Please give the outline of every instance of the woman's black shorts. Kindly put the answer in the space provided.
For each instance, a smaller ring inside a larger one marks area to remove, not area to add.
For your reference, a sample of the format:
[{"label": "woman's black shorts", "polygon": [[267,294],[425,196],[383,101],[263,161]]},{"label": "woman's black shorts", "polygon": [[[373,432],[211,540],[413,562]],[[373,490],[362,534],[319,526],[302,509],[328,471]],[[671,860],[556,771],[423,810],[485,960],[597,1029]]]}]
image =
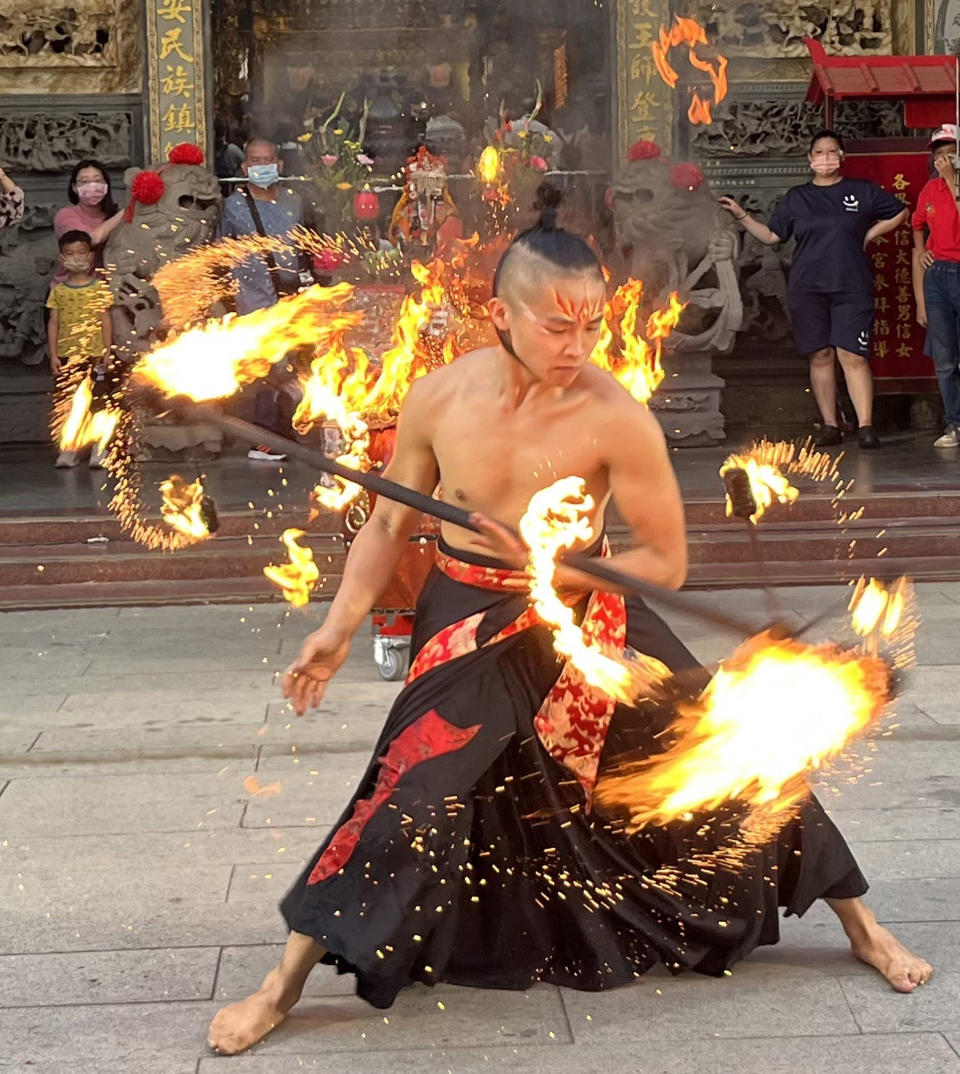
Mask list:
[{"label": "woman's black shorts", "polygon": [[803,357],[827,347],[840,348],[865,358],[869,357],[874,314],[874,295],[860,292],[831,292],[827,293],[800,293],[788,295],[788,303],[796,349]]}]

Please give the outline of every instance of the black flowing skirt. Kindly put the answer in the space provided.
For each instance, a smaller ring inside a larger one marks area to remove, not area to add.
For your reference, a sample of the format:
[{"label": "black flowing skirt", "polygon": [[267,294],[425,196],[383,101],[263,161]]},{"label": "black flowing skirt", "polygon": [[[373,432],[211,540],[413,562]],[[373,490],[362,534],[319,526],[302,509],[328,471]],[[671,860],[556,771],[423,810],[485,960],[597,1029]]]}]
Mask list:
[{"label": "black flowing skirt", "polygon": [[[625,835],[621,821],[590,807],[580,782],[544,749],[533,726],[534,717],[561,670],[548,628],[536,625],[450,659],[440,659],[401,690],[389,713],[369,767],[341,819],[280,904],[287,926],[325,946],[324,961],[357,977],[357,994],[379,1009],[389,1007],[401,988],[414,981],[522,990],[539,981],[590,991],[629,983],[655,964],[719,976],[757,946],[779,940],[778,907],[802,915],[816,899],[862,896],[868,886],[842,836],[812,796],[774,841],[745,855],[741,868],[707,870],[671,889],[655,881],[656,870],[683,863],[735,834],[736,816],[722,814]],[[418,601],[411,655],[448,627],[465,620],[475,625],[477,646],[501,634],[526,608],[526,595],[467,586],[434,568]],[[627,598],[627,644],[660,660],[698,692],[707,675],[662,619],[637,598]],[[599,780],[621,761],[659,753],[670,712],[616,705],[600,760]],[[454,553],[461,562],[485,564],[477,557]]]}]

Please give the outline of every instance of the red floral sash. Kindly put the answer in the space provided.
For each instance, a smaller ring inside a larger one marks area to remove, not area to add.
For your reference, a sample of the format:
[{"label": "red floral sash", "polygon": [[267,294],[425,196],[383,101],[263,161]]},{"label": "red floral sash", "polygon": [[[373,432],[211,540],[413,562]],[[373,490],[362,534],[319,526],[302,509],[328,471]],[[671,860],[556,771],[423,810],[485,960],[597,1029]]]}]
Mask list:
[{"label": "red floral sash", "polygon": [[[534,726],[545,750],[574,774],[589,795],[595,785],[600,756],[616,703],[612,698],[586,681],[582,674],[567,661],[535,717]],[[480,646],[477,642],[477,630],[485,613],[479,612],[445,628],[427,642],[413,661],[407,680],[408,684],[432,668],[484,647],[489,647],[541,622],[533,606],[528,606],[513,622]],[[591,594],[581,628],[588,644],[615,651],[622,650],[626,643],[626,610],[622,595],[597,591]],[[524,571],[467,563],[438,548],[435,562],[438,569],[455,581],[480,588],[500,591],[527,592],[530,581]],[[581,591],[562,596],[570,604],[577,603],[584,595]],[[602,555],[609,555],[608,545],[604,539]]]}]

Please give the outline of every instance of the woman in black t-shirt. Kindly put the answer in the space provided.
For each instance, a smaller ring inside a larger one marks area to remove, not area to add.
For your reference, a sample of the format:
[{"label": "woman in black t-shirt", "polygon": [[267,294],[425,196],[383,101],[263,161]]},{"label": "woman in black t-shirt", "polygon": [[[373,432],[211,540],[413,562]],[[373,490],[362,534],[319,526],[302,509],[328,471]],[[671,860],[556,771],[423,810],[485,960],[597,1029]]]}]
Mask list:
[{"label": "woman in black t-shirt", "polygon": [[835,361],[839,359],[857,415],[860,447],[874,448],[880,445],[872,426],[873,384],[868,362],[874,310],[872,268],[865,252],[868,242],[900,225],[907,217],[908,209],[890,193],[871,181],[844,178],[840,171],[844,148],[840,135],[824,129],[812,138],[808,158],[814,175],[812,181],[789,189],[773,213],[769,227],[753,219],[737,202],[727,196],[718,200],[757,239],[769,246],[794,237],[796,242],[788,289],[788,302],[796,347],[801,355],[809,355],[811,384],[824,424],[816,439],[817,446],[835,445],[843,441],[837,418],[837,386]]}]

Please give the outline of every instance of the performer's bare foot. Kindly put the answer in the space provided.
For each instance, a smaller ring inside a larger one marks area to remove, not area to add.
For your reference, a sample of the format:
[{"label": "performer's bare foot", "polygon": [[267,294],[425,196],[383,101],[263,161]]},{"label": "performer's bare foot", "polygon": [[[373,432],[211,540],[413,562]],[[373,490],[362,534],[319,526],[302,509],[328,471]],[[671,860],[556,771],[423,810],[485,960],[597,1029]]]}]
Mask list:
[{"label": "performer's bare foot", "polygon": [[859,959],[879,971],[894,989],[902,993],[910,993],[929,980],[933,972],[932,966],[923,959],[909,951],[890,931],[878,924],[872,912],[858,899],[828,900],[829,905],[838,915],[851,944],[852,953]]},{"label": "performer's bare foot", "polygon": [[213,1050],[223,1054],[237,1054],[246,1050],[261,1040],[284,1020],[288,1012],[299,999],[299,993],[295,996],[285,989],[278,968],[268,974],[259,990],[242,1001],[225,1006],[215,1015],[208,1032],[208,1043]]},{"label": "performer's bare foot", "polygon": [[237,1054],[250,1048],[280,1024],[299,999],[308,976],[325,950],[308,936],[291,931],[279,965],[268,973],[259,990],[240,1002],[226,1006],[215,1015],[208,1032],[208,1043],[212,1049],[222,1054]]},{"label": "performer's bare foot", "polygon": [[897,991],[905,993],[913,992],[917,986],[925,984],[934,972],[931,965],[911,952],[885,928],[877,925],[869,936],[859,942],[851,941],[851,948],[857,958],[878,970]]}]

